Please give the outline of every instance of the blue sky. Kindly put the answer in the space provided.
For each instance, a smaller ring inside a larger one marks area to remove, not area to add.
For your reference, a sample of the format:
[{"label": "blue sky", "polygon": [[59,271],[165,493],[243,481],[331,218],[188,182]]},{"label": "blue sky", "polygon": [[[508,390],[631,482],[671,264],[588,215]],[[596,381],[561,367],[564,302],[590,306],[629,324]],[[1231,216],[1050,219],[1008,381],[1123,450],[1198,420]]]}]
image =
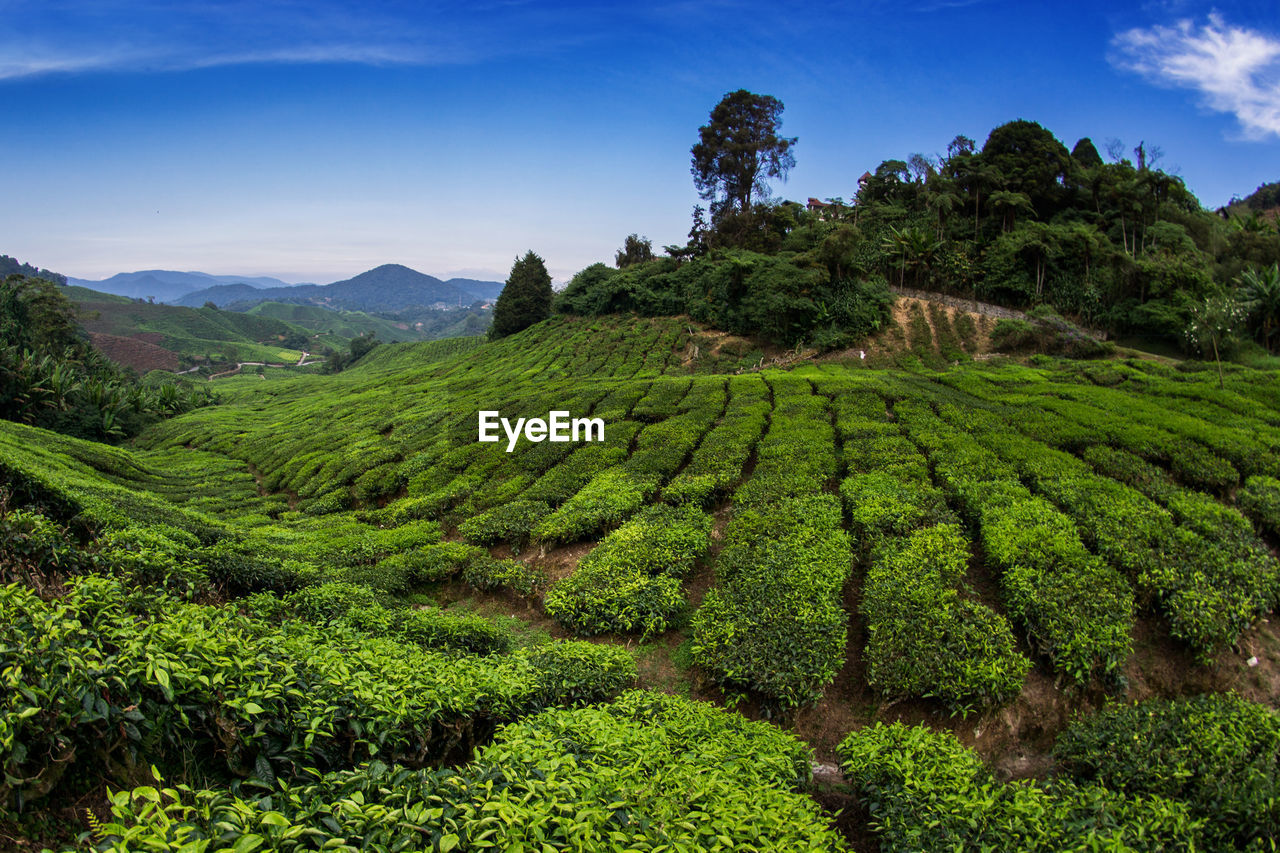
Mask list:
[{"label": "blue sky", "polygon": [[0,109],[7,118],[0,148],[7,202],[0,211],[0,253],[82,278],[146,268],[172,268],[325,282],[393,261],[436,275],[504,279],[515,257],[533,248],[559,281],[612,254],[629,232],[645,234],[658,246],[684,241],[695,196],[688,152],[715,102],[735,88],[771,94],[784,102],[783,131],[798,137],[796,169],[774,193],[789,198],[852,196],[859,175],[885,159],[942,151],[957,132],[982,141],[993,126],[1018,117],[1040,121],[1070,147],[1081,136],[1163,148],[1163,167],[1180,175],[1207,206],[1280,178],[1280,2],[1031,3],[972,0],[843,3],[675,2],[660,3],[420,2],[101,0],[0,0]]}]

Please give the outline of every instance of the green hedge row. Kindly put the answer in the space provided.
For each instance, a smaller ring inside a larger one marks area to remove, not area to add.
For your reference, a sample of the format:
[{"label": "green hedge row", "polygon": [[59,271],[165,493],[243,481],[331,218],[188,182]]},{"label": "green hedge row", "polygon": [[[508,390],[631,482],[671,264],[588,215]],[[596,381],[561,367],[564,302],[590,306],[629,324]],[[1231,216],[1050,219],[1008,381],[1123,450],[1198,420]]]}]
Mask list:
[{"label": "green hedge row", "polygon": [[752,507],[768,505],[784,499],[821,493],[829,480],[837,475],[840,466],[835,449],[835,431],[831,421],[830,402],[824,397],[816,395],[807,379],[790,373],[768,372],[765,377],[773,392],[773,408],[767,432],[757,445],[757,461],[752,476],[735,491],[733,498],[735,506]]},{"label": "green hedge row", "polygon": [[1042,498],[1033,497],[1018,479],[1016,471],[965,433],[946,424],[924,403],[899,403],[895,410],[914,441],[919,442],[935,465],[935,475],[955,497],[965,514],[976,524],[988,563],[999,572],[1000,585],[1007,611],[1027,628],[1030,640],[1060,670],[1081,684],[1096,676],[1116,677],[1130,652],[1134,607],[1132,590],[1122,575],[1087,550],[1074,523]]},{"label": "green hedge row", "polygon": [[926,727],[877,723],[848,735],[836,749],[844,774],[863,803],[867,803],[880,850],[925,853],[964,850],[1069,851],[1196,851],[1203,822],[1192,816],[1185,805],[1155,796],[1132,796],[1091,785],[1079,785],[1065,779],[1046,783],[998,783],[975,752],[964,747],[951,732],[936,732]]},{"label": "green hedge row", "polygon": [[842,589],[852,570],[851,542],[842,527],[840,503],[830,496],[816,495],[804,498],[787,498],[765,505],[738,509],[726,532],[725,545],[716,564],[717,585],[710,590],[692,620],[694,659],[730,690],[750,690],[762,695],[768,704],[785,709],[817,701],[843,664],[847,633],[847,615],[841,603]]},{"label": "green hedge row", "polygon": [[1280,479],[1262,476],[1249,477],[1238,496],[1240,506],[1258,526],[1275,536],[1280,536]]},{"label": "green hedge row", "polygon": [[1205,658],[1231,644],[1262,614],[1270,610],[1280,589],[1280,564],[1267,554],[1264,546],[1247,535],[1248,524],[1241,516],[1231,525],[1227,507],[1205,518],[1211,499],[1194,500],[1178,494],[1173,503],[1214,538],[1207,539],[1189,526],[1175,524],[1174,515],[1138,490],[1097,474],[1085,462],[1009,431],[1003,418],[988,412],[945,405],[941,414],[951,423],[975,436],[979,442],[1016,467],[1021,477],[1074,518],[1084,538],[1097,553],[1132,578],[1138,589],[1157,600],[1170,623],[1170,632]]},{"label": "green hedge row", "polygon": [[645,636],[664,632],[686,607],[680,581],[709,547],[712,518],[695,507],[676,508],[660,505],[643,511],[607,536],[578,565],[573,574],[551,588],[544,601],[545,611],[567,628],[583,635],[638,632]]},{"label": "green hedge row", "polygon": [[426,609],[386,607],[372,588],[363,585],[338,582],[310,586],[282,597],[269,593],[256,594],[244,600],[244,608],[250,616],[266,621],[285,619],[302,619],[322,625],[334,625],[353,628],[369,636],[384,637],[432,649],[482,655],[511,652],[514,644],[510,633],[477,614],[448,612],[433,608]]},{"label": "green hedge row", "polygon": [[610,705],[570,711],[550,711],[498,730],[495,740],[457,770],[412,770],[376,763],[277,790],[254,791],[245,786],[231,792],[144,788],[113,794],[113,821],[100,829],[97,850],[198,849],[208,853],[246,849],[292,853],[302,850],[370,851],[557,850],[602,851],[839,851],[847,849],[817,804],[796,789],[809,779],[809,751],[790,735],[705,704],[652,693],[632,692]]},{"label": "green hedge row", "polygon": [[4,807],[20,809],[71,779],[81,786],[99,777],[126,779],[150,762],[214,776],[295,777],[304,768],[340,768],[371,757],[420,765],[469,749],[495,723],[553,704],[599,701],[617,693],[635,678],[635,663],[622,648],[566,643],[489,659],[449,655],[367,635],[335,624],[322,627],[298,621],[270,624],[218,608],[166,600],[152,592],[132,592],[114,580],[89,575],[72,582],[65,597],[48,604],[15,584],[0,588],[0,758]]},{"label": "green hedge row", "polygon": [[1155,700],[1115,706],[1076,722],[1059,737],[1053,754],[1064,770],[1076,778],[1095,782],[1130,795],[1160,796],[1186,803],[1191,813],[1204,821],[1204,850],[1271,849],[1280,833],[1280,715],[1271,708],[1230,695],[1207,694],[1186,699]]},{"label": "green hedge row", "polygon": [[865,651],[868,683],[889,697],[919,696],[939,699],[952,709],[966,713],[978,707],[1005,702],[1020,692],[1030,661],[1017,652],[1010,625],[1003,616],[959,593],[971,554],[969,543],[957,525],[942,524],[916,531],[886,543],[875,556],[864,583],[860,612],[866,620],[868,639]]},{"label": "green hedge row", "polygon": [[706,434],[685,468],[663,489],[662,499],[669,503],[680,504],[687,503],[706,506],[727,496],[739,481],[743,468],[765,429],[770,409],[767,397],[768,389],[757,375],[732,378],[729,384],[729,399],[722,421]]}]

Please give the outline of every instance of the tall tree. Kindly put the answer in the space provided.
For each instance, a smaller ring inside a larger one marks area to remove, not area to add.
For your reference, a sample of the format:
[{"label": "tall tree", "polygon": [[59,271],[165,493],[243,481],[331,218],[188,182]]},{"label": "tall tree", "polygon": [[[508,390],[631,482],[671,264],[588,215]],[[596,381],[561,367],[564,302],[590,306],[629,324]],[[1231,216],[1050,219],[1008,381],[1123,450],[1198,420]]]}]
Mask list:
[{"label": "tall tree", "polygon": [[551,279],[542,258],[529,250],[524,257],[516,260],[502,291],[495,303],[490,338],[496,339],[518,332],[549,317],[551,312],[552,298]]},{"label": "tall tree", "polygon": [[784,179],[795,163],[792,150],[798,139],[779,136],[783,103],[770,95],[759,95],[741,89],[726,94],[711,112],[709,124],[699,128],[699,142],[691,149],[693,181],[702,198],[711,202],[712,220],[732,209],[750,216],[754,197],[767,197],[769,178]]},{"label": "tall tree", "polygon": [[1047,221],[1062,205],[1065,193],[1062,183],[1071,166],[1069,151],[1050,132],[1037,123],[1024,120],[1016,120],[997,127],[991,132],[982,150],[982,159],[1000,172],[1004,182],[1002,189],[1026,194],[1040,219]]},{"label": "tall tree", "polygon": [[1089,137],[1083,137],[1077,141],[1071,152],[1071,157],[1082,167],[1086,169],[1092,169],[1102,165],[1103,161],[1095,146]]},{"label": "tall tree", "polygon": [[623,248],[615,252],[615,266],[619,268],[645,262],[653,259],[652,242],[647,238],[634,233],[626,236]]}]

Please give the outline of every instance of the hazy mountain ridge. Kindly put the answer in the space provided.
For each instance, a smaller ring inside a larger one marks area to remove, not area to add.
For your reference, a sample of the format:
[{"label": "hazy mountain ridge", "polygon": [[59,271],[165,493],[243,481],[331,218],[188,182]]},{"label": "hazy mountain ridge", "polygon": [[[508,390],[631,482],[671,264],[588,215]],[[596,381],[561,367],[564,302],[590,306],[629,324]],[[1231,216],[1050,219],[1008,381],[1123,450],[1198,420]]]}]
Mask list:
[{"label": "hazy mountain ridge", "polygon": [[398,264],[386,264],[345,280],[325,285],[302,285],[253,289],[239,284],[229,285],[221,284],[188,293],[177,300],[177,304],[195,308],[209,301],[221,307],[234,304],[266,301],[318,305],[329,308],[355,311],[392,312],[411,307],[441,305],[447,307],[465,306],[479,300],[494,300],[502,287],[502,283],[460,279],[443,280]]},{"label": "hazy mountain ridge", "polygon": [[172,303],[194,290],[227,284],[243,284],[254,289],[265,287],[289,287],[289,283],[271,277],[257,276],[213,275],[196,271],[179,271],[152,269],[117,274],[99,281],[69,277],[66,283],[85,287],[102,292],[134,298],[153,298],[157,301]]}]

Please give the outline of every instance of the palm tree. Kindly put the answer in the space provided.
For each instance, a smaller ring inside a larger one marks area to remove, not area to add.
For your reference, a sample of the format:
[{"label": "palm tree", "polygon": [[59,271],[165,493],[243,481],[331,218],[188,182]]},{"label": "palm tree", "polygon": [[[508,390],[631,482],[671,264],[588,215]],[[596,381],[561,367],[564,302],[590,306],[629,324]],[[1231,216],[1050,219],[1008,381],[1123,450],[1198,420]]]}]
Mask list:
[{"label": "palm tree", "polygon": [[937,216],[937,238],[940,242],[943,238],[943,225],[945,217],[955,208],[959,206],[961,202],[959,195],[955,193],[949,182],[939,176],[934,176],[926,186],[925,195],[926,206],[930,209],[935,211]]},{"label": "palm tree", "polygon": [[1102,236],[1098,231],[1096,227],[1090,224],[1077,222],[1070,225],[1070,233],[1072,241],[1081,251],[1085,266],[1084,285],[1089,285],[1091,259],[1102,247]]},{"label": "palm tree", "polygon": [[889,226],[890,233],[882,239],[882,247],[887,254],[897,257],[897,263],[900,273],[900,287],[904,285],[907,268],[913,269],[913,282],[918,288],[922,274],[930,269],[934,258],[941,245],[926,230],[913,226],[908,226],[901,229]]},{"label": "palm tree", "polygon": [[974,198],[974,214],[975,232],[974,237],[975,243],[979,238],[980,208],[982,188],[997,185],[1002,182],[1002,175],[993,167],[985,164],[978,158],[974,158],[975,162],[968,164],[963,179]]},{"label": "palm tree", "polygon": [[1239,279],[1241,290],[1241,305],[1251,314],[1259,314],[1262,324],[1262,334],[1264,347],[1271,352],[1270,339],[1274,327],[1280,324],[1280,264],[1274,264],[1269,268],[1247,270]]}]

